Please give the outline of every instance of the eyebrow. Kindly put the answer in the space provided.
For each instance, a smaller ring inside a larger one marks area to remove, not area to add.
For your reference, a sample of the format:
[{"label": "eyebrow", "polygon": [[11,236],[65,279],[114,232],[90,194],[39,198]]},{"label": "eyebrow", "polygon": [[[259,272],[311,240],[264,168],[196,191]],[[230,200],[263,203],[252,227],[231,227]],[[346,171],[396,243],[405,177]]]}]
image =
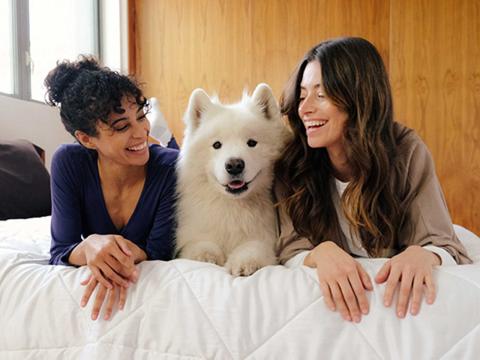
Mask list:
[{"label": "eyebrow", "polygon": [[[323,86],[319,83],[314,85],[314,89],[317,89],[322,87]],[[306,90],[306,87],[302,85],[300,85],[300,89],[302,90]]]},{"label": "eyebrow", "polygon": [[110,127],[112,127],[119,122],[124,121],[129,119],[125,117],[123,117],[118,119],[117,119],[113,121],[112,122],[110,125]]},{"label": "eyebrow", "polygon": [[[117,119],[111,122],[110,126],[113,126],[119,122],[122,121],[128,120],[128,118],[127,117],[124,117]],[[137,110],[137,115],[142,109],[143,111],[144,106],[140,105],[139,106]]]}]

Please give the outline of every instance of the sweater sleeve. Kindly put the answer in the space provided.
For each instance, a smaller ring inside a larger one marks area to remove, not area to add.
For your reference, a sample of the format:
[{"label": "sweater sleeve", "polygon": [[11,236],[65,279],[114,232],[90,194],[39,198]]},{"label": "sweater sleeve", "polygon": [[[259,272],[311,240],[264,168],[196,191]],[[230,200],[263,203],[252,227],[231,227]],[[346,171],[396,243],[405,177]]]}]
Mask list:
[{"label": "sweater sleeve", "polygon": [[163,188],[159,198],[159,202],[156,211],[153,225],[146,242],[146,252],[148,260],[169,260],[173,257],[174,247],[175,221],[176,185],[176,174],[174,165],[164,169],[165,172],[164,177],[165,180]]},{"label": "sweater sleeve", "polygon": [[285,264],[290,259],[300,253],[314,248],[313,244],[308,239],[297,234],[293,227],[293,223],[282,205],[284,197],[281,185],[277,180],[274,187],[274,193],[277,204],[276,220],[277,222],[277,255],[280,263]]},{"label": "sweater sleeve", "polygon": [[81,187],[79,183],[78,176],[75,176],[73,162],[70,158],[66,147],[62,146],[57,150],[52,159],[51,172],[51,193],[52,201],[51,234],[52,238],[50,251],[51,257],[49,263],[55,265],[69,265],[68,258],[72,250],[82,241],[81,236],[81,208],[80,195]]},{"label": "sweater sleeve", "polygon": [[173,149],[178,150],[180,149],[178,144],[174,136],[172,136],[169,141],[167,145],[167,147]]},{"label": "sweater sleeve", "polygon": [[450,254],[458,264],[466,264],[471,262],[464,247],[455,234],[444,196],[438,179],[436,175],[432,157],[426,145],[418,138],[411,150],[407,161],[408,183],[409,187],[406,197],[412,197],[410,208],[410,220],[413,226],[412,231],[412,237],[409,244],[416,244],[422,246],[431,245],[443,249]]}]

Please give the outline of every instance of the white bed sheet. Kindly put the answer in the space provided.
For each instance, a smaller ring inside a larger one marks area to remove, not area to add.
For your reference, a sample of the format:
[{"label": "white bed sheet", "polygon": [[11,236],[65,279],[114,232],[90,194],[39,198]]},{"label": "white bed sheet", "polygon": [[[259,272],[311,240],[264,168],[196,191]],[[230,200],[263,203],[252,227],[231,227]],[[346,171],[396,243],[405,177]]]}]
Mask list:
[{"label": "white bed sheet", "polygon": [[[50,237],[49,232],[49,217],[32,219],[0,221],[0,359],[288,359],[480,359],[480,239],[466,229],[456,226],[456,231],[476,263],[472,265],[439,267],[435,272],[438,294],[434,305],[423,305],[419,316],[398,320],[393,309],[382,306],[383,286],[375,286],[369,296],[371,312],[357,324],[343,321],[338,313],[331,312],[324,304],[314,270],[304,267],[289,268],[281,266],[269,266],[246,278],[233,278],[222,268],[214,265],[184,260],[165,262],[155,261],[142,263],[140,281],[130,289],[124,311],[116,312],[111,320],[90,320],[91,307],[81,308],[79,304],[83,290],[79,283],[87,273],[87,269],[48,265]],[[372,277],[385,260],[379,259],[359,260]]]}]

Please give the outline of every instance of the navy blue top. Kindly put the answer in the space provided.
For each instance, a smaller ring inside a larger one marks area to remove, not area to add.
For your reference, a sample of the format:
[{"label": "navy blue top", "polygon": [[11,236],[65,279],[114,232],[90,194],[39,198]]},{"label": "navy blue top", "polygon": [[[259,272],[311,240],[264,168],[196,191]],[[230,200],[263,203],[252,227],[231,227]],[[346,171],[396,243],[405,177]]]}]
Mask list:
[{"label": "navy blue top", "polygon": [[[174,247],[174,213],[176,180],[175,165],[178,154],[177,150],[156,145],[149,145],[150,156],[148,162],[145,183],[137,205],[128,222],[122,229],[117,229],[110,218],[104,199],[97,166],[97,153],[78,144],[67,144],[61,146],[53,155],[51,167],[51,184],[52,206],[51,229],[52,240],[50,264],[70,265],[68,259],[71,252],[82,240],[92,234],[118,234],[131,241],[144,250],[149,260],[168,260],[172,258]],[[174,140],[169,146],[177,148]]]}]

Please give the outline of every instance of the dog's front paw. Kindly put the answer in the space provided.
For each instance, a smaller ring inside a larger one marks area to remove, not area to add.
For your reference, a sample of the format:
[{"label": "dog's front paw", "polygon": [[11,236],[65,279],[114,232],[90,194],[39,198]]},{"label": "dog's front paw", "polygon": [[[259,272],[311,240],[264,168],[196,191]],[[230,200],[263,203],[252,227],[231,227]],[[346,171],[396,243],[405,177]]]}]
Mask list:
[{"label": "dog's front paw", "polygon": [[248,276],[252,274],[262,267],[265,266],[255,258],[247,258],[245,259],[229,259],[225,266],[230,273],[234,276]]},{"label": "dog's front paw", "polygon": [[187,245],[181,250],[180,255],[181,258],[186,258],[192,260],[211,263],[221,266],[225,263],[225,256],[223,252],[218,245],[209,242],[203,241],[205,242],[192,243]]},{"label": "dog's front paw", "polygon": [[235,276],[249,276],[259,269],[266,266],[277,264],[277,260],[272,247],[267,243],[259,241],[248,241],[235,248],[232,253],[228,257],[227,262],[225,266],[230,273]]},{"label": "dog's front paw", "polygon": [[194,260],[204,262],[211,263],[222,266],[225,262],[225,258],[224,258],[223,254],[214,253],[207,251],[200,253],[193,257],[192,256],[192,260]]}]

